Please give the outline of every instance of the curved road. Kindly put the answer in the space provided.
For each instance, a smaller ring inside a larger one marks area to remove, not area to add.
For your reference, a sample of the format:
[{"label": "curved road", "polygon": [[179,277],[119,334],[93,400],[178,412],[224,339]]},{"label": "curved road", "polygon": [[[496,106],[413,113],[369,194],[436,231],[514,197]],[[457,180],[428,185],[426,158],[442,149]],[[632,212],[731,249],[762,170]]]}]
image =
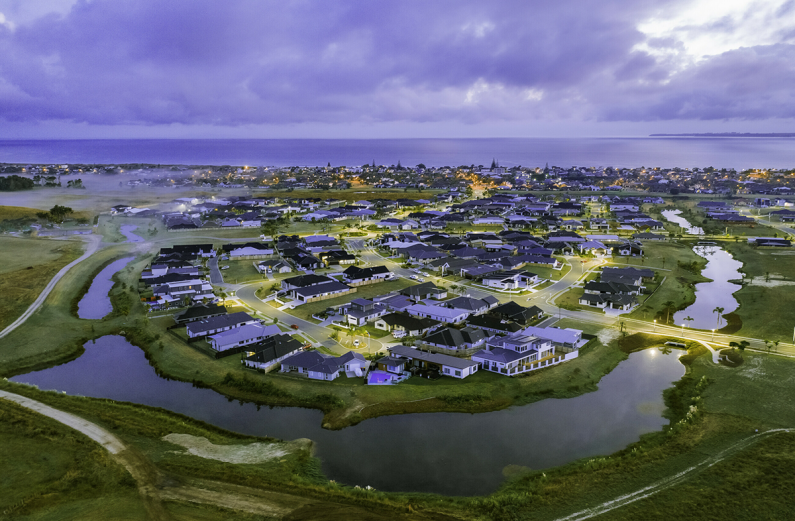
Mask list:
[{"label": "curved road", "polygon": [[89,243],[85,252],[82,256],[68,264],[57,273],[27,310],[16,320],[0,333],[0,338],[5,337],[15,329],[21,325],[42,305],[55,286],[69,270],[95,253],[99,247],[101,240],[101,236],[92,234],[81,236],[89,238]]}]

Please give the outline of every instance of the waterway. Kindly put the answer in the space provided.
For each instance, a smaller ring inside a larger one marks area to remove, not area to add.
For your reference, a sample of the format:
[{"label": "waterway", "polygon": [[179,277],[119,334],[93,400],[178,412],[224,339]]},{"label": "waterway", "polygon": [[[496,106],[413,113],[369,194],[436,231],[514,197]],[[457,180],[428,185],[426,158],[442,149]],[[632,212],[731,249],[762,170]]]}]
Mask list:
[{"label": "waterway", "polygon": [[599,391],[564,400],[549,399],[524,406],[483,414],[439,413],[379,417],[339,431],[321,429],[322,414],[315,410],[296,408],[269,408],[233,401],[213,391],[159,377],[145,359],[143,352],[119,336],[107,336],[85,345],[85,354],[70,363],[15,377],[11,380],[78,395],[129,401],[169,409],[236,432],[284,439],[309,438],[316,442],[325,474],[330,478],[349,485],[371,486],[384,491],[420,491],[462,496],[492,492],[504,481],[503,470],[510,464],[537,470],[561,465],[577,459],[611,453],[637,441],[642,434],[659,430],[664,426],[662,392],[685,373],[677,358],[682,352],[651,349],[633,354],[599,382]]},{"label": "waterway", "polygon": [[112,311],[112,305],[108,294],[113,285],[112,276],[126,266],[134,257],[127,257],[113,262],[101,270],[92,283],[88,291],[83,297],[78,304],[78,317],[84,319],[101,319]]},{"label": "waterway", "polygon": [[688,234],[695,235],[703,235],[704,233],[702,228],[691,225],[687,220],[680,216],[682,210],[665,210],[660,213],[669,221],[676,224],[683,228]]},{"label": "waterway", "polygon": [[[702,274],[713,281],[696,284],[695,302],[683,310],[677,312],[674,316],[675,324],[700,329],[716,329],[726,324],[724,320],[718,325],[719,314],[714,311],[718,306],[723,308],[722,314],[727,314],[737,309],[739,304],[732,295],[742,287],[729,281],[743,278],[739,270],[743,263],[733,258],[728,252],[717,246],[694,246],[694,252],[708,260],[706,267],[702,270]],[[684,321],[689,316],[693,321]]]},{"label": "waterway", "polygon": [[125,236],[127,240],[126,242],[143,242],[144,240],[143,238],[133,233],[134,231],[138,229],[138,225],[120,225],[120,233]]}]

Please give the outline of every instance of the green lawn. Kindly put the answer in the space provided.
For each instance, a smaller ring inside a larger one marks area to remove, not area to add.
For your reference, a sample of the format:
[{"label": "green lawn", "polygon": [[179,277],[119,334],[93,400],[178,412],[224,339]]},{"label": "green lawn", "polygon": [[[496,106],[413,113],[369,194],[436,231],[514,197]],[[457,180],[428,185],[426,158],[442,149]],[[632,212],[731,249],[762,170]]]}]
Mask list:
[{"label": "green lawn", "polygon": [[260,274],[255,268],[254,263],[259,262],[255,260],[231,260],[229,261],[219,260],[219,268],[222,266],[229,266],[229,269],[221,270],[221,273],[226,283],[233,284],[241,284],[260,280],[267,281],[268,279],[265,274]]},{"label": "green lawn", "polygon": [[0,237],[0,293],[4,296],[0,302],[0,331],[20,316],[35,300],[41,292],[61,268],[82,255],[84,248],[84,241],[78,240],[29,239],[8,237]]},{"label": "green lawn", "polygon": [[297,317],[312,321],[311,315],[325,311],[329,307],[346,303],[356,298],[362,298],[367,299],[393,291],[396,291],[407,287],[413,285],[404,279],[399,279],[395,281],[390,281],[362,286],[358,286],[355,293],[349,294],[334,298],[301,305],[293,309],[286,309],[285,311]]}]

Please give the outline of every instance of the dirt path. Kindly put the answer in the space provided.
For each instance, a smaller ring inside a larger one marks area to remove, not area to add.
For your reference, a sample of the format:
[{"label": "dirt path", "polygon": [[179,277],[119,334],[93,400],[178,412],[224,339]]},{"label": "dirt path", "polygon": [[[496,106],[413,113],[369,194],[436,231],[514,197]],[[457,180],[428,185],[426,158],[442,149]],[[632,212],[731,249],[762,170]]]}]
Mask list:
[{"label": "dirt path", "polygon": [[43,303],[55,286],[71,268],[88,258],[96,252],[100,245],[101,240],[101,236],[97,235],[87,235],[82,237],[88,237],[88,245],[84,254],[61,269],[47,285],[37,298],[21,316],[0,333],[0,338],[3,338],[25,322]]},{"label": "dirt path", "polygon": [[767,437],[786,432],[795,432],[795,429],[782,429],[773,429],[750,436],[732,445],[716,454],[705,459],[700,463],[630,494],[624,495],[615,499],[556,520],[557,521],[580,521],[598,516],[645,498],[674,486],[688,479],[693,475],[709,468],[734,454]]}]

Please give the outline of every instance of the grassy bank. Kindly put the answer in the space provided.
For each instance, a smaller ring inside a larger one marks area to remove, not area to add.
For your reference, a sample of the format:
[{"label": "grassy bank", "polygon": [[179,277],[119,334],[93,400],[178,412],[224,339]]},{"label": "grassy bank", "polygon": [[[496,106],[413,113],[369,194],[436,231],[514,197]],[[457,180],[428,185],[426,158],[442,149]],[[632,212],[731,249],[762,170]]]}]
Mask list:
[{"label": "grassy bank", "polygon": [[0,302],[0,330],[12,323],[31,305],[50,281],[63,267],[79,257],[84,249],[84,243],[79,240],[28,239],[7,237],[0,237],[0,294],[4,295]]}]

